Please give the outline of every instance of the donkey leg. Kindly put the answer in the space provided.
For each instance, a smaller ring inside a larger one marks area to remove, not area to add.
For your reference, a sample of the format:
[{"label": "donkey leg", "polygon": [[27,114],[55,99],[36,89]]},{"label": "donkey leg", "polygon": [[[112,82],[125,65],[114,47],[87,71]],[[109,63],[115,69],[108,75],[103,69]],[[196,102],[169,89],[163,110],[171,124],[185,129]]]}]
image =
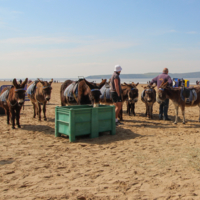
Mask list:
[{"label": "donkey leg", "polygon": [[150,106],[151,110],[150,111],[151,115],[151,119],[153,119],[153,106],[152,105]]},{"label": "donkey leg", "polygon": [[46,115],[46,101],[43,105],[43,110],[44,118],[45,122],[47,120]]},{"label": "donkey leg", "polygon": [[183,119],[183,124],[185,124],[185,107],[183,106],[181,106],[182,115]]},{"label": "donkey leg", "polygon": [[34,114],[33,113],[33,118],[37,117],[36,116],[36,106],[34,102],[32,102]]},{"label": "donkey leg", "polygon": [[147,117],[147,114],[148,106],[146,102],[145,104],[146,108],[146,112],[145,114]]},{"label": "donkey leg", "polygon": [[177,124],[178,118],[178,106],[175,106],[175,120],[174,124]]},{"label": "donkey leg", "polygon": [[41,104],[40,103],[36,104],[39,105],[36,107],[38,107],[37,111],[38,113],[39,121],[41,121]]},{"label": "donkey leg", "polygon": [[132,112],[135,117],[135,103],[134,103],[132,108]]},{"label": "donkey leg", "polygon": [[20,122],[20,108],[17,108],[16,111],[16,119],[18,127],[19,128],[21,128],[20,124],[19,120]]},{"label": "donkey leg", "polygon": [[10,116],[10,114],[9,109],[6,109],[7,119],[7,124],[9,124]]},{"label": "donkey leg", "polygon": [[198,104],[199,108],[199,123],[200,121],[200,104]]},{"label": "donkey leg", "polygon": [[11,108],[12,118],[12,129],[15,129],[15,112],[14,108]]}]

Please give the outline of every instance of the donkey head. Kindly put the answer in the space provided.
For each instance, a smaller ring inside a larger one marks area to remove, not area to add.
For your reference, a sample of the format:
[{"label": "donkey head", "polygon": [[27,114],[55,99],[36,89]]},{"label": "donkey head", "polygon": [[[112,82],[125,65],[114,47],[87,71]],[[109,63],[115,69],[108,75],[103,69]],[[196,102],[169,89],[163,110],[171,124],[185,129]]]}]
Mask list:
[{"label": "donkey head", "polygon": [[165,82],[163,81],[158,89],[157,96],[156,101],[157,99],[157,102],[161,104],[167,97],[166,94],[165,89],[167,88],[168,84],[168,82]]},{"label": "donkey head", "polygon": [[84,79],[85,83],[86,83],[90,90],[89,93],[89,97],[94,107],[98,107],[100,102],[100,97],[101,93],[100,90],[104,85],[106,83],[106,79],[102,79],[102,82],[98,84],[99,83],[89,82],[88,81]]},{"label": "donkey head", "polygon": [[144,101],[148,103],[153,103],[155,100],[155,93],[156,93],[154,88],[156,87],[154,86],[148,85],[144,87],[145,91],[144,92]]},{"label": "donkey head", "polygon": [[[131,84],[124,83],[124,85],[122,85],[123,90],[123,96],[126,95],[127,95],[129,103],[134,103],[138,101],[138,89],[136,88],[139,83],[135,84],[133,81]],[[125,95],[124,92],[126,93]],[[125,90],[124,89],[125,87]]]},{"label": "donkey head", "polygon": [[22,81],[19,85],[16,80],[17,79],[13,79],[14,93],[15,91],[14,95],[14,99],[18,102],[19,106],[22,106],[24,102],[25,98],[25,94],[26,90],[24,89],[27,83],[28,79],[27,77],[23,83]]},{"label": "donkey head", "polygon": [[[106,88],[110,88],[110,84],[111,80],[110,78],[107,82],[106,80],[105,86]],[[104,80],[103,78],[102,81]]]},{"label": "donkey head", "polygon": [[42,92],[46,101],[49,101],[51,97],[51,93],[52,89],[51,85],[53,81],[53,79],[50,80],[52,81],[47,82],[49,81],[42,81],[39,79],[37,80],[43,85],[42,90]]}]

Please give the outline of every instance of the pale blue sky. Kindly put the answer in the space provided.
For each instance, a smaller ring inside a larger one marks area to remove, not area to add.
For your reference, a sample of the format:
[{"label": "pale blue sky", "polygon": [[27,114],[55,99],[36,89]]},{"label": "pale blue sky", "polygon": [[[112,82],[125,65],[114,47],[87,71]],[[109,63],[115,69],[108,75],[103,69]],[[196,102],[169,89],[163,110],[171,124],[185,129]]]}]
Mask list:
[{"label": "pale blue sky", "polygon": [[200,0],[194,0],[85,0],[0,0],[0,78],[26,77],[61,78],[105,74],[111,74],[115,64],[120,64],[123,69],[122,74],[134,73],[159,72],[165,67],[168,67],[171,73],[200,71]]}]

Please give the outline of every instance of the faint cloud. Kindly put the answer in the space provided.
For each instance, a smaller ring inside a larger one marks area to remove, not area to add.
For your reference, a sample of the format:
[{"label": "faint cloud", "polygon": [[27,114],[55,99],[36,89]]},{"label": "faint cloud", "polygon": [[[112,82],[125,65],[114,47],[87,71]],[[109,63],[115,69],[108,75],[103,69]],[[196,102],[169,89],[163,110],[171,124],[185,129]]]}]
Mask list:
[{"label": "faint cloud", "polygon": [[197,34],[197,32],[195,31],[191,31],[187,32],[187,34]]},{"label": "faint cloud", "polygon": [[172,30],[167,31],[167,32],[172,33],[178,32],[177,31],[172,29]]}]

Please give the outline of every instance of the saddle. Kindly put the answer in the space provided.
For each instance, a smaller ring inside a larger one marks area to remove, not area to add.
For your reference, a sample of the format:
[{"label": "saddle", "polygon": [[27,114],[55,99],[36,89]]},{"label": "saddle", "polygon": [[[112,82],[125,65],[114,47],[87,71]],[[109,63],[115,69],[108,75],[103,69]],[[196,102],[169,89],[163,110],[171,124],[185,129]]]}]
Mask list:
[{"label": "saddle", "polygon": [[144,98],[145,94],[145,90],[143,90],[141,94],[141,99],[145,104]]},{"label": "saddle", "polygon": [[193,104],[195,100],[196,102],[197,98],[197,94],[194,88],[186,88],[185,87],[181,88],[181,90],[180,94],[182,101],[183,101],[188,104],[191,103]]},{"label": "saddle", "polygon": [[0,101],[4,103],[6,106],[6,101],[8,97],[9,93],[10,90],[13,86],[9,88],[3,92],[0,96]]},{"label": "saddle", "polygon": [[27,95],[28,94],[32,96],[35,92],[36,86],[39,81],[35,81],[28,87],[27,91]]},{"label": "saddle", "polygon": [[71,101],[77,100],[78,92],[78,83],[80,82],[76,81],[78,82],[73,82],[66,88],[64,92],[64,96],[68,97],[68,100]]},{"label": "saddle", "polygon": [[111,101],[111,89],[109,85],[107,84],[108,85],[104,85],[100,90],[101,93],[100,98],[102,101],[104,99],[106,102],[106,99],[110,99]]}]

